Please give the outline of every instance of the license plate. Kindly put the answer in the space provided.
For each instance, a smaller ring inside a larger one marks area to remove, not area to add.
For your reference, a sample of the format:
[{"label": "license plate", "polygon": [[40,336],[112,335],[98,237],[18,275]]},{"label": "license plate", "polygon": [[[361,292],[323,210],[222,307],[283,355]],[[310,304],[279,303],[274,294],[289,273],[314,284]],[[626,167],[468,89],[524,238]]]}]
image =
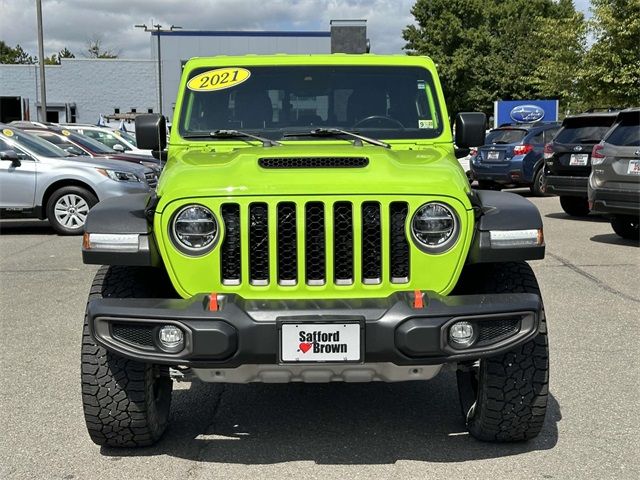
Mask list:
[{"label": "license plate", "polygon": [[587,154],[571,154],[570,158],[570,162],[569,165],[572,166],[586,166],[588,162],[589,155]]},{"label": "license plate", "polygon": [[488,151],[487,158],[489,160],[499,160],[500,153],[496,151],[490,151],[489,153]]},{"label": "license plate", "polygon": [[630,160],[628,165],[627,174],[636,175],[640,175],[640,160]]},{"label": "license plate", "polygon": [[282,323],[281,328],[281,362],[358,362],[361,358],[361,323]]}]

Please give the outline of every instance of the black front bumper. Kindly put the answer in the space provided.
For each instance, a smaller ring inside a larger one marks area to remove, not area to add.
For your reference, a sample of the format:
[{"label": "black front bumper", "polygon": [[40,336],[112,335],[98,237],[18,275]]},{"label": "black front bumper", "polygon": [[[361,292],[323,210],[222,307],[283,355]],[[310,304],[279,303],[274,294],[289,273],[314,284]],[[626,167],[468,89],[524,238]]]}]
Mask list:
[{"label": "black front bumper", "polygon": [[606,189],[592,189],[590,192],[590,197],[589,199],[592,204],[591,209],[593,212],[613,215],[625,215],[636,216],[640,215],[640,193],[637,191],[630,191]]},{"label": "black front bumper", "polygon": [[545,189],[545,193],[561,196],[566,196],[587,197],[588,183],[588,177],[572,176],[544,175],[546,184]]},{"label": "black front bumper", "polygon": [[[162,299],[93,299],[88,306],[89,328],[95,341],[110,351],[142,362],[197,367],[233,368],[245,364],[279,364],[281,322],[337,322],[356,321],[361,323],[362,363],[389,362],[399,365],[429,365],[480,358],[509,350],[535,336],[544,313],[539,295],[523,293],[507,294],[451,296],[445,297],[426,291],[422,308],[414,305],[414,293],[396,293],[386,298],[342,300],[246,300],[236,295],[217,295],[218,310],[210,310],[210,296],[202,295],[186,300]],[[157,341],[157,330],[168,323],[180,327],[185,335],[185,347],[178,353],[163,352]],[[451,324],[463,320],[472,323],[478,339],[467,349],[455,348],[447,341]]]}]

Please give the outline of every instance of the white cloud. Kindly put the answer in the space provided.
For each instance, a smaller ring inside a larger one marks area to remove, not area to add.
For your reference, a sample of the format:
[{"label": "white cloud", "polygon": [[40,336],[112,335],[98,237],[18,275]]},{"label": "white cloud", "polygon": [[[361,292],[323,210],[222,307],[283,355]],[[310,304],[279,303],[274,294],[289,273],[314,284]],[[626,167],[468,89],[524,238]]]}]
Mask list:
[{"label": "white cloud", "polygon": [[[150,35],[132,27],[139,23],[160,23],[168,27],[173,23],[186,29],[212,30],[328,30],[330,19],[366,19],[373,53],[400,53],[404,44],[401,30],[414,21],[410,13],[414,0],[148,0],[117,0],[103,1],[81,0],[43,0],[43,17],[45,41],[45,55],[51,55],[66,46],[78,56],[85,50],[88,39],[98,36],[102,38],[104,46],[120,51],[121,58],[149,58]],[[35,2],[31,0],[0,0],[0,38],[12,46],[18,43],[34,55],[37,49]],[[576,6],[586,13],[590,0],[575,0]]]}]

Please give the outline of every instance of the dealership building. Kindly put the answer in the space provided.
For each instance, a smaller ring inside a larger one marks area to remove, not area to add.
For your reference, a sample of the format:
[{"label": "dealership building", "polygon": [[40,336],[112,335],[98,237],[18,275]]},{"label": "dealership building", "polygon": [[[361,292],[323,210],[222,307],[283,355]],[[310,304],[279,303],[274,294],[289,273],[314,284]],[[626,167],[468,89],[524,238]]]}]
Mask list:
[{"label": "dealership building", "polygon": [[[61,123],[96,123],[100,116],[115,118],[132,118],[135,114],[159,112],[162,104],[162,114],[172,117],[183,64],[190,58],[220,55],[273,54],[365,53],[369,50],[365,20],[332,20],[328,31],[200,31],[180,30],[151,32],[149,59],[61,59],[61,65],[46,65],[46,120]],[[20,119],[43,120],[40,115],[40,84],[38,65],[16,65],[0,64],[0,123]]]}]

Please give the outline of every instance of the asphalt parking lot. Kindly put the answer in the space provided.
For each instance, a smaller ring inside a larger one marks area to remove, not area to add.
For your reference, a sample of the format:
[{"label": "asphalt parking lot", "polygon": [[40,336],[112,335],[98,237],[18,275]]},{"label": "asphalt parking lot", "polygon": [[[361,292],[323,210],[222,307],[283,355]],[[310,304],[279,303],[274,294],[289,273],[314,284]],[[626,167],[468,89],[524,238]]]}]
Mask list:
[{"label": "asphalt parking lot", "polygon": [[176,384],[173,397],[171,427],[157,446],[138,450],[101,449],[91,442],[85,429],[80,398],[79,350],[84,306],[95,267],[81,264],[80,237],[59,237],[42,221],[5,221],[0,223],[0,464],[0,479],[243,478],[347,479],[352,478],[533,478],[537,479],[640,478],[638,419],[640,372],[639,354],[640,250],[637,244],[618,238],[604,218],[571,219],[562,212],[557,198],[532,199],[544,216],[548,258],[532,263],[541,284],[549,322],[552,362],[550,403],[545,427],[540,437],[527,443],[506,445],[483,444],[469,437],[460,416],[454,374],[447,371],[431,382],[395,384],[257,385],[226,386],[202,384]]}]

